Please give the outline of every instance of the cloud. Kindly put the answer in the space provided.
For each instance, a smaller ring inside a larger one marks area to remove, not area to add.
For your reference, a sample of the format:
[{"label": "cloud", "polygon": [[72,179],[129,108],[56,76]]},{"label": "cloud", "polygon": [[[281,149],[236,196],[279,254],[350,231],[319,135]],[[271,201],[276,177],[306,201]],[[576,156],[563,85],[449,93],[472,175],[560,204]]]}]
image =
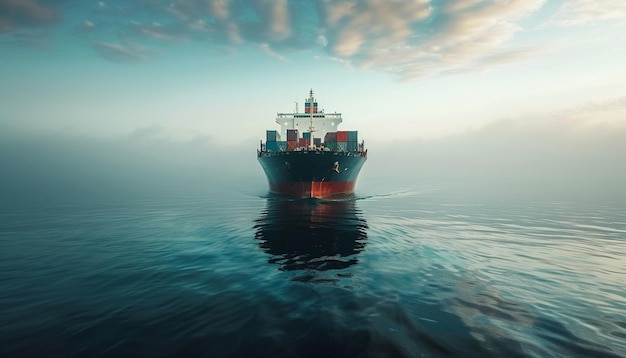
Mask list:
[{"label": "cloud", "polygon": [[[157,22],[154,22],[149,24],[145,24],[137,22],[133,22],[129,27],[129,32],[137,36],[139,36],[153,40],[169,42],[173,42],[188,41],[189,37],[188,33],[188,29],[183,28],[177,24],[167,26]],[[199,26],[197,22],[195,26]]]},{"label": "cloud", "polygon": [[195,39],[209,40],[217,42],[239,44],[245,42],[281,47],[295,45],[297,36],[294,30],[294,25],[298,19],[296,6],[286,0],[263,0],[254,2],[218,0],[179,0],[171,2],[168,6],[163,8],[163,12],[175,20],[184,28],[202,30],[194,34]]},{"label": "cloud", "polygon": [[320,1],[323,32],[328,40],[330,52],[335,56],[350,60],[355,66],[388,72],[402,79],[409,79],[442,73],[470,72],[519,60],[534,54],[532,49],[505,48],[505,44],[522,28],[516,22],[541,8],[545,0],[514,1],[475,0],[463,2],[451,2],[440,5],[427,1],[388,1],[376,0],[361,2],[347,1]]},{"label": "cloud", "polygon": [[433,10],[428,1],[396,1],[372,0],[367,2],[361,1],[320,1],[320,19],[323,31],[328,37],[330,51],[339,56],[353,56],[362,51],[370,51],[377,48],[393,46],[399,44],[405,44],[413,34],[412,25],[418,22],[428,19],[431,15]]},{"label": "cloud", "polygon": [[610,100],[595,101],[585,105],[581,109],[581,111],[587,113],[592,113],[612,111],[622,110],[626,110],[626,97],[618,97],[620,98],[608,99]]},{"label": "cloud", "polygon": [[[389,73],[399,79],[408,80],[431,75],[474,72],[521,60],[537,54],[536,49],[507,47],[507,43],[522,29],[519,21],[542,8],[545,0],[476,0],[443,2],[431,0],[318,0],[310,2],[287,0],[261,0],[253,2],[241,0],[173,0],[169,2],[156,2],[148,0],[136,0],[113,5],[103,2],[94,5],[94,18],[80,24],[84,36],[88,32],[99,53],[109,60],[126,62],[145,61],[151,55],[147,48],[157,42],[195,41],[229,46],[254,45],[263,53],[284,61],[289,51],[311,49],[322,53],[320,58],[333,58],[354,67]],[[9,32],[14,22],[20,24],[49,23],[59,17],[54,7],[34,0],[0,0],[5,8],[18,9],[29,16],[4,16],[3,20],[11,19],[11,24],[3,26]],[[123,45],[109,38],[113,37],[126,39]]]},{"label": "cloud", "polygon": [[[454,1],[422,0],[322,0],[310,1],[280,0],[173,0],[166,2],[147,0],[135,0],[113,4],[102,2],[92,4],[93,17],[81,24],[83,38],[94,43],[99,53],[109,60],[133,62],[147,60],[155,51],[147,50],[157,42],[174,43],[182,41],[210,44],[235,48],[242,46],[256,47],[260,52],[284,61],[292,51],[312,50],[317,58],[332,59],[352,67],[387,73],[400,80],[412,80],[423,77],[484,71],[540,55],[545,49],[529,46],[520,47],[512,45],[517,35],[524,31],[525,20],[542,9],[547,0],[476,0]],[[46,2],[33,0],[0,0],[0,31],[10,31],[17,27],[54,23],[59,18],[56,4],[61,1]],[[578,24],[600,19],[626,18],[626,3],[617,0],[591,1],[574,0],[563,3],[551,21],[558,24]],[[124,39],[123,44],[113,39]]]},{"label": "cloud", "polygon": [[267,30],[269,35],[278,39],[288,38],[291,34],[291,25],[289,16],[290,16],[289,10],[287,6],[287,0],[263,0],[259,2],[265,6],[259,7],[259,12],[264,13],[264,17],[269,23]]},{"label": "cloud", "polygon": [[619,126],[626,127],[626,121],[623,120],[626,116],[626,97],[618,97],[609,99],[593,100],[573,108],[569,109],[553,114],[553,117],[560,118],[567,118],[580,124],[581,132],[589,128],[596,127]]},{"label": "cloud", "polygon": [[39,30],[33,30],[35,31],[19,32],[15,33],[12,37],[7,38],[7,43],[11,43],[17,46],[23,47],[27,47],[36,48],[44,50],[52,50],[53,48],[50,32]]},{"label": "cloud", "polygon": [[268,44],[259,44],[259,49],[265,54],[271,57],[273,57],[283,62],[288,62],[287,58],[279,54],[273,50],[271,48]]},{"label": "cloud", "polygon": [[192,130],[185,130],[170,128],[158,125],[148,125],[150,126],[140,127],[135,129],[124,139],[134,143],[139,143],[143,144],[151,142],[156,143],[193,143],[206,145],[207,144],[214,144],[214,138],[208,134]]},{"label": "cloud", "polygon": [[571,0],[563,3],[549,21],[549,24],[559,26],[572,26],[585,24],[603,20],[613,20],[626,18],[626,2],[619,0],[598,0],[594,1],[586,0]]},{"label": "cloud", "polygon": [[518,22],[541,8],[546,0],[514,0],[505,2],[494,0],[478,0],[442,3],[429,0],[400,0],[396,1],[376,0],[320,0],[308,3],[282,0],[278,1],[265,0],[252,3],[234,0],[175,0],[161,10],[174,21],[178,32],[174,35],[168,29],[166,37],[163,31],[172,27],[155,28],[143,27],[141,33],[147,37],[156,38],[155,33],[166,39],[171,35],[182,39],[185,33],[192,39],[235,45],[250,43],[256,45],[263,52],[284,61],[285,50],[314,49],[324,51],[332,58],[352,66],[390,73],[400,79],[411,79],[431,75],[478,71],[521,60],[537,54],[536,48],[506,48],[506,44],[521,28]]},{"label": "cloud", "polygon": [[56,0],[45,1],[39,0],[0,0],[0,33],[18,30],[24,28],[34,28],[52,25],[59,22],[60,16],[56,7],[64,1]]},{"label": "cloud", "polygon": [[543,51],[541,48],[519,48],[518,49],[508,50],[502,50],[494,51],[493,54],[479,58],[474,61],[470,61],[464,64],[460,64],[454,68],[447,70],[442,70],[438,73],[445,74],[462,74],[486,71],[494,67],[520,61],[537,55]]},{"label": "cloud", "polygon": [[94,23],[88,20],[85,20],[82,24],[81,22],[80,29],[83,31],[89,31],[93,29],[94,29],[95,25]]},{"label": "cloud", "polygon": [[135,142],[140,142],[148,140],[155,140],[166,137],[166,131],[164,127],[156,125],[152,125],[150,126],[137,128],[130,133],[128,137],[131,140]]},{"label": "cloud", "polygon": [[106,58],[116,62],[123,62],[127,63],[144,62],[149,60],[154,56],[155,52],[138,45],[132,44],[122,44],[107,42],[95,42],[93,44],[96,50]]}]

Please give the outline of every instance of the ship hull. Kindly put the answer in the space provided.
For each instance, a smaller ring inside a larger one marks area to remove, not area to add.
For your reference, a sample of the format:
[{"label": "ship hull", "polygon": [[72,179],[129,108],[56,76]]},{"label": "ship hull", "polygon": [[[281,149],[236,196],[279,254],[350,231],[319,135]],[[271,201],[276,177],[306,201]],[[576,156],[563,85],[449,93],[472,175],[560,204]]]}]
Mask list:
[{"label": "ship hull", "polygon": [[353,193],[359,173],[366,159],[366,152],[335,152],[313,151],[293,151],[289,152],[259,152],[258,159],[266,175],[271,192],[282,194],[297,198],[329,198]]}]

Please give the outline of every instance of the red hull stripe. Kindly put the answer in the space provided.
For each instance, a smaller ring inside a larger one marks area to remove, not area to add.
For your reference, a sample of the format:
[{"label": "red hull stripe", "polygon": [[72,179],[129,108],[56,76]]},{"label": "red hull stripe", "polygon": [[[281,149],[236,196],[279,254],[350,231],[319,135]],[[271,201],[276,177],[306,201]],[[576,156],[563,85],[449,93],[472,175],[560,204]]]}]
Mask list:
[{"label": "red hull stripe", "polygon": [[270,189],[272,192],[285,194],[299,198],[326,198],[342,194],[349,194],[353,192],[355,184],[354,182],[318,182],[270,182]]}]

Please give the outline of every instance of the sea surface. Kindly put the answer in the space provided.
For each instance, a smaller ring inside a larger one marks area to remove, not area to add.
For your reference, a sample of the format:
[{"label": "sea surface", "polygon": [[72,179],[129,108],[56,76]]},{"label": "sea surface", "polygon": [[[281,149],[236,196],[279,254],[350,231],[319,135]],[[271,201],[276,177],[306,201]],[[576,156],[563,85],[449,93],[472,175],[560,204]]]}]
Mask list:
[{"label": "sea surface", "polygon": [[264,181],[255,187],[214,186],[210,189],[179,190],[143,197],[103,196],[95,200],[40,200],[0,204],[0,356],[17,357],[115,356],[255,357],[626,357],[626,211],[623,206],[594,203],[578,204],[566,201],[501,200],[455,194],[436,186],[358,186],[355,196],[329,201],[299,201],[268,195]]}]

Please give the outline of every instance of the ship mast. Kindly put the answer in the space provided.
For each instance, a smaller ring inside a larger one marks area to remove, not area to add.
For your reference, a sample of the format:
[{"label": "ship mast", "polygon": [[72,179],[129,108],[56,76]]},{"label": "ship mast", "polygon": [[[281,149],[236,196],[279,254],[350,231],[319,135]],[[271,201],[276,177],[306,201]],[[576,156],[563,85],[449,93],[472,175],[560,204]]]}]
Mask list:
[{"label": "ship mast", "polygon": [[315,130],[313,126],[313,120],[314,104],[313,91],[312,88],[310,91],[310,95],[308,100],[309,104],[310,122],[309,131],[310,135],[309,142],[309,149],[313,150],[314,142],[314,137],[313,133]]}]

